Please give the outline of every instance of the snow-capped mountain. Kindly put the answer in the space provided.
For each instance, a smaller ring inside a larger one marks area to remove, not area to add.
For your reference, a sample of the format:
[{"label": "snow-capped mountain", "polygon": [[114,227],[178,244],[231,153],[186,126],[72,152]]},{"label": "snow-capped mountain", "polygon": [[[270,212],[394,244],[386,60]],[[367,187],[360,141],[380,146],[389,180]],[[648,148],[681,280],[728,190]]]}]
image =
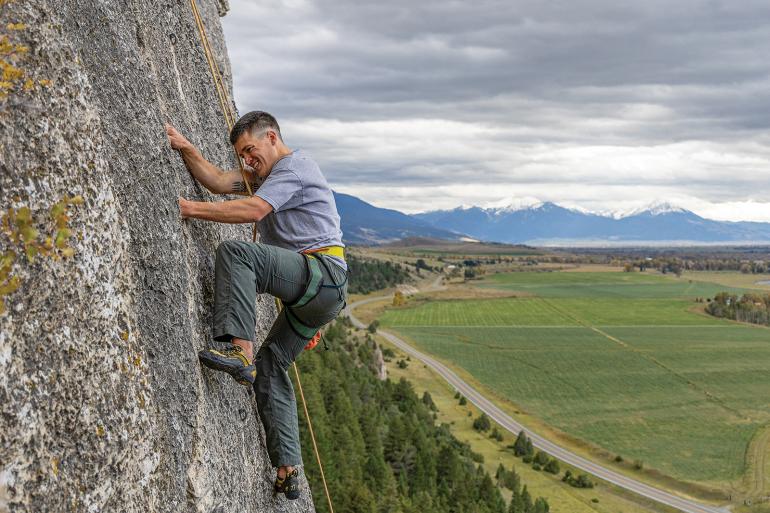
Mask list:
[{"label": "snow-capped mountain", "polygon": [[632,216],[646,214],[646,215],[655,216],[673,213],[682,213],[689,212],[683,208],[664,201],[656,201],[646,206],[637,208],[623,212],[619,212],[615,217],[619,219]]},{"label": "snow-capped mountain", "polygon": [[685,209],[666,202],[658,202],[631,211],[600,214],[574,208],[566,208],[551,202],[540,202],[533,198],[526,198],[519,202],[506,200],[485,208],[478,207],[428,212],[412,216],[441,229],[460,232],[484,240],[512,243],[565,243],[576,244],[582,241],[618,243],[649,242],[675,242],[680,241],[709,243],[752,242],[770,242],[770,223],[742,222],[724,222],[705,219]]},{"label": "snow-capped mountain", "polygon": [[673,204],[658,202],[632,210],[598,213],[579,208],[569,208],[550,202],[542,202],[534,198],[502,201],[482,206],[464,206],[450,210],[434,211],[410,216],[394,210],[379,208],[352,196],[335,193],[346,242],[362,244],[377,244],[407,237],[423,237],[458,240],[463,236],[481,240],[510,243],[551,244],[556,245],[662,243],[770,243],[770,223],[746,222],[725,222],[706,219]]}]

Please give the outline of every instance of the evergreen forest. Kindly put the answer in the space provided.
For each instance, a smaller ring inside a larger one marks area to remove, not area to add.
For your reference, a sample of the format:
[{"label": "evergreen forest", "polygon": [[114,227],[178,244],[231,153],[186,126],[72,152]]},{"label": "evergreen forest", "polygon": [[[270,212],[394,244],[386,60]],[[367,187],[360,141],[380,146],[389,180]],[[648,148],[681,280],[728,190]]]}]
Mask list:
[{"label": "evergreen forest", "polygon": [[375,290],[388,288],[411,280],[410,274],[402,265],[387,261],[362,259],[353,255],[346,255],[346,261],[349,267],[350,279],[348,292],[352,294],[366,294]]},{"label": "evergreen forest", "polygon": [[[391,512],[420,513],[546,513],[549,505],[545,499],[529,497],[524,484],[515,479],[514,501],[506,505],[499,487],[507,484],[491,477],[480,464],[481,458],[453,436],[446,424],[436,425],[432,402],[419,398],[408,381],[378,380],[375,375],[378,347],[368,333],[354,331],[347,319],[335,321],[324,333],[330,350],[318,348],[301,356],[297,361],[335,512],[341,513],[387,513]],[[329,511],[305,418],[300,411],[300,425],[305,471],[311,487],[317,512]]]}]

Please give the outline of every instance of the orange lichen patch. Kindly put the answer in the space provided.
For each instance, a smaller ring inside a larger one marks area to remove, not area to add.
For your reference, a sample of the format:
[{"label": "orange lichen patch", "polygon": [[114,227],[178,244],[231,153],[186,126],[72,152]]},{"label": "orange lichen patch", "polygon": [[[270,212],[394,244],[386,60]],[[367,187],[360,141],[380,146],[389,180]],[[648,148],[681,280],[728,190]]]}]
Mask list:
[{"label": "orange lichen patch", "polygon": [[[26,76],[24,70],[17,66],[17,62],[23,54],[28,53],[28,47],[12,42],[8,36],[6,35],[0,37],[0,71],[2,72],[0,76],[0,98],[6,97],[15,88],[17,84],[25,80]],[[20,24],[9,24],[8,27],[15,26]]]},{"label": "orange lichen patch", "polygon": [[[23,56],[29,52],[29,47],[13,41],[9,34],[22,31],[26,29],[27,25],[23,23],[6,23],[5,30],[9,33],[0,36],[0,100],[4,99],[17,90],[26,93],[34,90],[37,86],[46,87],[52,83],[47,79],[37,79],[29,75],[22,65]],[[0,0],[0,6],[5,5],[9,0]]]}]

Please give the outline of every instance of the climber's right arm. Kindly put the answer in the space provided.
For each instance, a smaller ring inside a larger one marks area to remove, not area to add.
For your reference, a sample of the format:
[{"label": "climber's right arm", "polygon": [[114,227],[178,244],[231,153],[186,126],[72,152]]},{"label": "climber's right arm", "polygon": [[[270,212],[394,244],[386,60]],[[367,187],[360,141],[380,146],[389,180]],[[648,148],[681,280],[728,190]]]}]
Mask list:
[{"label": "climber's right arm", "polygon": [[[179,151],[189,170],[196,180],[212,193],[219,194],[247,194],[240,171],[230,171],[226,172],[211,163],[204,158],[198,149],[171,125],[165,124],[166,131],[171,147]],[[246,176],[251,180],[251,173],[246,172]],[[256,189],[256,183],[252,184],[252,190]]]}]

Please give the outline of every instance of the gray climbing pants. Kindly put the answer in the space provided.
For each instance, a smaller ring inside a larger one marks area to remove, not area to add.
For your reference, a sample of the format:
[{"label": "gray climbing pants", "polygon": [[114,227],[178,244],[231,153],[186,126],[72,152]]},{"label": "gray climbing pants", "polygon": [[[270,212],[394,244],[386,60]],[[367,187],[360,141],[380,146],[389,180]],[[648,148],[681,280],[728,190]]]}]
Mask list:
[{"label": "gray climbing pants", "polygon": [[[230,341],[233,337],[254,341],[256,317],[255,313],[256,295],[261,292],[271,294],[287,304],[291,304],[304,294],[310,279],[310,273],[306,256],[284,249],[264,244],[239,241],[224,241],[217,249],[215,280],[215,304],[213,320],[213,334],[216,341]],[[265,430],[268,453],[273,466],[294,466],[302,463],[295,395],[287,370],[303,350],[309,338],[298,333],[289,322],[285,307],[275,321],[254,360],[257,370],[257,377],[254,386],[259,414]],[[334,319],[343,307],[347,290],[346,271],[331,259],[322,255],[314,255],[327,265],[320,265],[325,285],[314,299],[296,312],[307,327],[319,328]],[[345,283],[340,289],[332,286]]]}]

